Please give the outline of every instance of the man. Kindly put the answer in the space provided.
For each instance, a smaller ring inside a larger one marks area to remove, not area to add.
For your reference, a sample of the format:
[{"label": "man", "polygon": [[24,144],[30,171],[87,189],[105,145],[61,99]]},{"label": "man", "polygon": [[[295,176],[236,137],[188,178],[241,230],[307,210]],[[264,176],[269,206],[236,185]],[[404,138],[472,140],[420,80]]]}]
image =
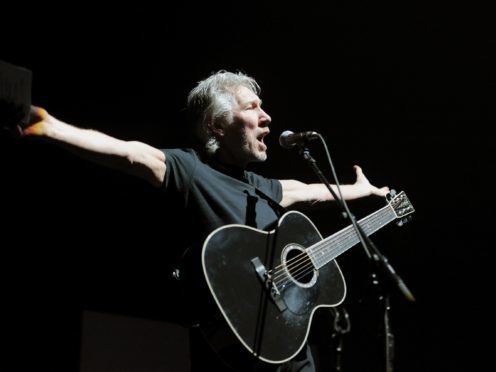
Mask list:
[{"label": "man", "polygon": [[[215,229],[228,224],[240,224],[262,229],[270,229],[286,208],[301,202],[313,204],[333,200],[332,196],[323,184],[307,184],[294,180],[267,179],[245,169],[249,163],[266,161],[267,147],[264,140],[270,131],[271,118],[263,109],[259,96],[260,88],[254,79],[244,74],[219,71],[199,83],[188,95],[188,107],[205,147],[201,150],[158,149],[141,142],[120,140],[92,130],[81,129],[58,120],[42,108],[33,107],[30,124],[18,131],[24,136],[34,136],[48,139],[64,146],[88,159],[141,178],[158,188],[162,188],[170,201],[170,213],[180,210],[178,215],[188,222],[190,234],[186,234],[184,245],[185,269],[186,282],[203,283],[200,261],[200,254],[203,241]],[[205,370],[210,367],[217,371],[241,367],[250,370],[288,370],[314,371],[311,353],[305,347],[293,360],[282,365],[274,365],[243,357],[238,365],[227,364],[211,350],[202,333],[195,328],[192,332],[192,369]],[[356,183],[341,186],[342,196],[347,200],[372,195],[384,196],[388,191],[387,187],[378,188],[370,184],[360,168],[356,166]],[[209,312],[196,302],[194,309]],[[199,294],[198,298],[207,302],[212,300]],[[200,326],[209,320],[201,319]],[[199,318],[206,314],[194,314]]]}]

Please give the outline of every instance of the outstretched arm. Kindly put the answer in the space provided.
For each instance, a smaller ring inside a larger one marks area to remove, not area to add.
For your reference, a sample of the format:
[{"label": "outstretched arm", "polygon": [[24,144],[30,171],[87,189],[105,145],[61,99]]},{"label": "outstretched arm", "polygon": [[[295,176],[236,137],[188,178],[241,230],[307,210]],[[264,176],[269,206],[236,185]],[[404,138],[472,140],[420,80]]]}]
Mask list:
[{"label": "outstretched arm", "polygon": [[[281,206],[288,207],[296,203],[307,203],[314,204],[320,202],[335,200],[332,195],[324,184],[306,184],[302,182],[294,180],[280,180],[283,191],[283,197],[281,202]],[[342,195],[345,200],[355,199],[371,195],[385,196],[389,191],[389,187],[383,187],[379,188],[371,184],[363,173],[362,169],[358,166],[354,166],[356,173],[356,180],[354,184],[348,185],[341,185],[341,189]],[[338,191],[335,185],[331,186],[339,197]]]},{"label": "outstretched arm", "polygon": [[165,156],[163,152],[142,142],[134,141],[123,141],[94,130],[79,128],[61,121],[52,116],[44,109],[32,106],[30,125],[24,128],[18,127],[18,131],[21,136],[32,136],[50,140],[87,159],[102,165],[110,167],[144,179],[156,187],[162,185],[166,173]]}]

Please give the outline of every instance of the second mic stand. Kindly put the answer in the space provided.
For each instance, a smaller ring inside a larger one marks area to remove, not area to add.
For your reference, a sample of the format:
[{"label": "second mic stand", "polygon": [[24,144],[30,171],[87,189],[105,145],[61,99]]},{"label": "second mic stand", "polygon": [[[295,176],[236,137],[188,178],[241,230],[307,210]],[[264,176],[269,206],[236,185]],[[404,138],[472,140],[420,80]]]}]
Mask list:
[{"label": "second mic stand", "polygon": [[329,182],[317,165],[316,161],[311,155],[308,148],[303,144],[298,144],[299,152],[307,162],[317,176],[328,189],[341,209],[344,218],[348,218],[354,227],[358,237],[371,263],[371,277],[374,285],[378,289],[378,299],[382,306],[384,312],[385,358],[385,368],[386,372],[393,372],[394,344],[394,337],[391,330],[390,323],[390,301],[388,292],[383,285],[382,287],[375,269],[381,269],[381,272],[395,284],[408,301],[415,301],[415,298],[403,281],[395,271],[386,258],[377,248],[360,226],[346,204],[336,193],[332,188]]}]

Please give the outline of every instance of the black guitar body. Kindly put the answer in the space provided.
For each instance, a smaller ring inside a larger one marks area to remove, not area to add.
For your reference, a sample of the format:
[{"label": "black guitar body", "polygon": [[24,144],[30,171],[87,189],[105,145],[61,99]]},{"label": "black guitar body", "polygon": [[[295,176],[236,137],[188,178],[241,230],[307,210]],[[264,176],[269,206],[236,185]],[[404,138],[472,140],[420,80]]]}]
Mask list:
[{"label": "black guitar body", "polygon": [[[289,212],[282,217],[277,228],[269,233],[240,225],[231,225],[215,230],[208,238],[203,247],[202,261],[205,277],[215,300],[233,332],[250,353],[262,360],[272,363],[281,363],[290,359],[302,348],[307,338],[312,317],[316,308],[320,306],[335,306],[342,302],[346,293],[345,281],[335,260],[317,270],[309,259],[300,261],[304,249],[322,240],[321,235],[310,220],[299,212]],[[271,274],[274,283],[279,283],[277,296],[271,295],[272,286],[266,284],[262,276],[257,273],[257,269],[274,270]]]}]

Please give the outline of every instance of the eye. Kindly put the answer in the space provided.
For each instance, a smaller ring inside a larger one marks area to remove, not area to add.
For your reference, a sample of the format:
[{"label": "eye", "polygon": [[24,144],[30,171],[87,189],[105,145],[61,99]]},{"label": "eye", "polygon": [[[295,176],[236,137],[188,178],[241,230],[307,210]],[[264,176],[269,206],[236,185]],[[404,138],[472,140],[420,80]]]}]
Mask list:
[{"label": "eye", "polygon": [[253,101],[255,102],[252,102],[248,104],[247,105],[246,110],[254,110],[260,108],[261,104],[257,103],[259,102]]}]

